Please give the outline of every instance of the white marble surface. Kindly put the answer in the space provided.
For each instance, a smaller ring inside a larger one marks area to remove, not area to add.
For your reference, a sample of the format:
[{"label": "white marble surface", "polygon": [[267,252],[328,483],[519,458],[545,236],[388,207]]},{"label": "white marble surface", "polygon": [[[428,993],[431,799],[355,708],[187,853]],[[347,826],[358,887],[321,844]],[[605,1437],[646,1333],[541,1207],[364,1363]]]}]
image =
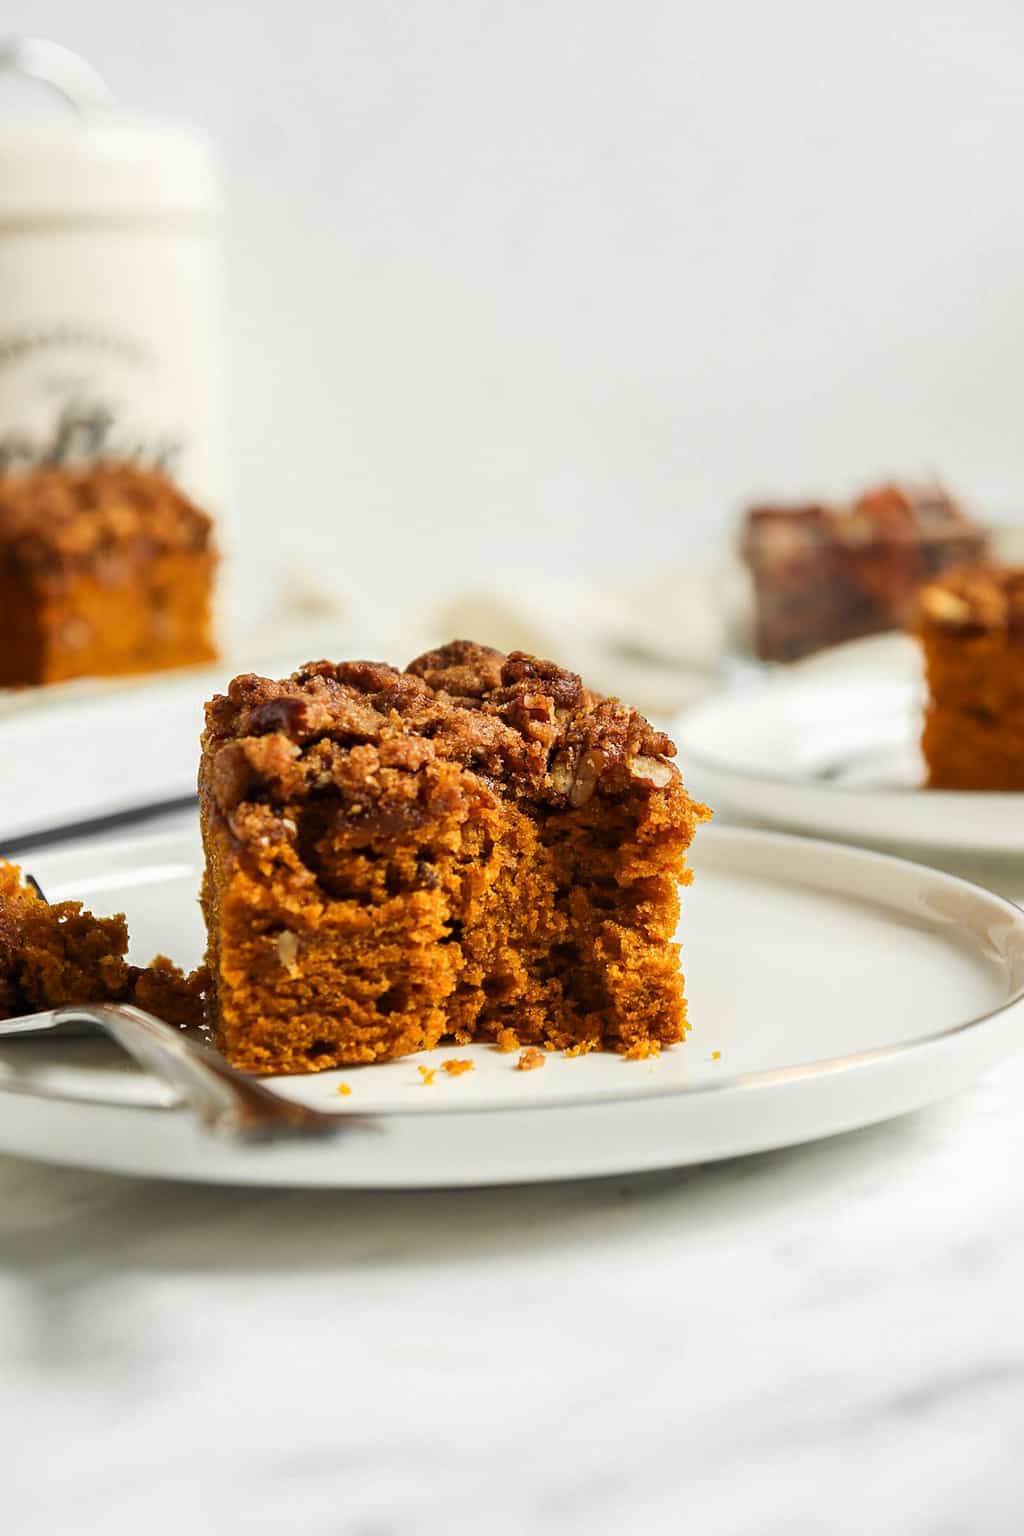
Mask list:
[{"label": "white marble surface", "polygon": [[[409,1195],[285,1193],[174,1187],[0,1159],[0,1530],[20,1536],[76,1531],[174,1536],[202,1531],[397,1536],[443,1533],[806,1533],[1018,1533],[1024,1526],[1024,1053],[948,1104],[878,1128],[797,1150],[701,1169],[567,1186]],[[1024,890],[1024,869],[981,872],[1012,894]]]}]

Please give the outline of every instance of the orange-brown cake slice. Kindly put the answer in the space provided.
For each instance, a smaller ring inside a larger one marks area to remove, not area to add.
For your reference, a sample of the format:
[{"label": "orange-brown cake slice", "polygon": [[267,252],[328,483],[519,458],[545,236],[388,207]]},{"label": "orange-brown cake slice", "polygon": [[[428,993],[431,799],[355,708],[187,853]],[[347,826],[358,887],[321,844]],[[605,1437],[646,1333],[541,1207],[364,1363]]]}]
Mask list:
[{"label": "orange-brown cake slice", "polygon": [[197,1028],[203,1022],[204,969],[187,976],[166,957],[158,956],[145,969],[127,962],[128,932],[124,914],[98,918],[74,900],[48,904],[24,878],[16,865],[0,861],[0,1018],[9,1018],[70,1004],[131,1002],[175,1025]]},{"label": "orange-brown cake slice", "polygon": [[917,627],[924,653],[929,696],[922,738],[929,787],[964,790],[1024,790],[1024,569],[988,564],[968,567],[926,587],[921,594]]},{"label": "orange-brown cake slice", "polygon": [[42,684],[88,675],[118,675],[199,664],[213,658],[212,599],[216,562],[211,519],[187,499],[163,474],[128,464],[42,469],[0,477],[0,687]]},{"label": "orange-brown cake slice", "polygon": [[265,1072],[300,1072],[382,1059],[436,1045],[442,1038],[495,1040],[504,1047],[544,1042],[573,1051],[606,1048],[639,1056],[684,1038],[686,1014],[675,934],[686,853],[697,825],[711,814],[686,793],[669,739],[634,710],[588,691],[575,674],[530,656],[456,641],[415,661],[403,672],[376,662],[312,663],[281,683],[244,675],[208,705],[200,771],[200,801],[206,861],[203,901],[209,938],[210,1001],[218,1045],[234,1065]]}]

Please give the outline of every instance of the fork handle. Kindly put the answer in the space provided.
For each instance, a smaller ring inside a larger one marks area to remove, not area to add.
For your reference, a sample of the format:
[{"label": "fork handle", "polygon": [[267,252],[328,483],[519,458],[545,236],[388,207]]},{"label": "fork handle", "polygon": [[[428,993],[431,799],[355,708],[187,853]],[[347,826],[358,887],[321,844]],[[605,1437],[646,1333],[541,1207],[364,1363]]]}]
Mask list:
[{"label": "fork handle", "polygon": [[315,1134],[333,1134],[352,1125],[355,1117],[321,1112],[278,1096],[253,1079],[235,1070],[217,1053],[140,1008],[126,1004],[89,1004],[60,1007],[52,1015],[54,1025],[84,1019],[104,1031],[142,1066],[150,1070],[179,1093],[208,1129],[247,1141],[290,1139]]}]

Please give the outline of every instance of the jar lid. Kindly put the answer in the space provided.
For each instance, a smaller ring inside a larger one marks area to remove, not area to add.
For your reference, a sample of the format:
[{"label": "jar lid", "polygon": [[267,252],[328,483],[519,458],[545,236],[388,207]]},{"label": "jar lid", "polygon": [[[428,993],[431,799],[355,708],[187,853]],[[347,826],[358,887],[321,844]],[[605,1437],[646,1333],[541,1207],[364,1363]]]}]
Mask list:
[{"label": "jar lid", "polygon": [[[0,48],[0,224],[169,217],[209,217],[217,212],[220,202],[217,162],[210,142],[192,127],[158,118],[129,114],[114,106],[100,77],[82,60],[57,45],[34,39],[19,39]],[[5,113],[2,88],[4,70],[41,79],[66,99],[45,114]]]}]

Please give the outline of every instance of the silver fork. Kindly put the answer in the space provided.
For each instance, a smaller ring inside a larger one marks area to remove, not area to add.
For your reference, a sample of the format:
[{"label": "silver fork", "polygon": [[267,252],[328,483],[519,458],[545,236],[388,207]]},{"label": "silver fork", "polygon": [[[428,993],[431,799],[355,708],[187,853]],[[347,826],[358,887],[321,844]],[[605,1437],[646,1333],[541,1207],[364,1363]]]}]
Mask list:
[{"label": "silver fork", "polygon": [[121,1004],[75,1004],[49,1011],[0,1021],[0,1039],[47,1032],[87,1023],[105,1033],[145,1068],[153,1072],[176,1091],[209,1130],[246,1142],[264,1142],[334,1135],[367,1122],[365,1117],[319,1111],[276,1095],[255,1079],[235,1070],[214,1051],[137,1006]]}]

